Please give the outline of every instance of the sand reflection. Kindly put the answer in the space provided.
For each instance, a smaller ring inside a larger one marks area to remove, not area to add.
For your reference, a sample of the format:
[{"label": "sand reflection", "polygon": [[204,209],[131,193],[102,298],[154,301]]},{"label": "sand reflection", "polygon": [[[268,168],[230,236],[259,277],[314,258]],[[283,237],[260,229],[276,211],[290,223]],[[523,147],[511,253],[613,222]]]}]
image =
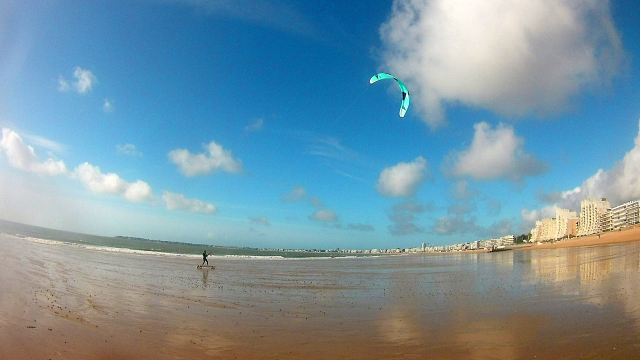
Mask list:
[{"label": "sand reflection", "polygon": [[400,345],[403,344],[415,344],[421,342],[423,338],[428,336],[421,328],[415,315],[415,311],[408,309],[399,307],[395,307],[381,313],[378,323],[378,330],[381,334],[384,340]]},{"label": "sand reflection", "polygon": [[609,245],[575,248],[558,249],[546,251],[532,251],[532,270],[539,281],[550,283],[556,293],[569,294],[582,303],[603,308],[610,307],[614,309],[621,310],[630,318],[634,319],[636,328],[640,330],[640,282],[637,275],[640,271],[640,243],[628,243],[630,244]]},{"label": "sand reflection", "polygon": [[[0,358],[50,358],[54,351],[69,359],[98,359],[105,354],[118,354],[122,358],[171,358],[346,359],[394,358],[479,359],[634,358],[640,340],[640,242],[592,247],[462,254],[397,256],[363,259],[288,260],[216,259],[217,270],[198,271],[192,259],[121,254],[38,243],[14,243],[0,235],[5,262],[0,262],[0,283]],[[75,344],[69,349],[64,341]],[[29,343],[41,344],[34,349]]]}]

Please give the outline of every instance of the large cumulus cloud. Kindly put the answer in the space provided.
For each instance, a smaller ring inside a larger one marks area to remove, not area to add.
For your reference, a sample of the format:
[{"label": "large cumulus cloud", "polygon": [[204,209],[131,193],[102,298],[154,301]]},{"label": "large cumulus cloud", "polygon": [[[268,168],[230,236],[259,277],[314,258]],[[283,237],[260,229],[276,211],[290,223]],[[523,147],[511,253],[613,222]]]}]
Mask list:
[{"label": "large cumulus cloud", "polygon": [[376,186],[380,194],[386,197],[409,197],[414,195],[422,183],[429,174],[426,160],[421,155],[409,163],[401,162],[396,165],[385,168],[381,173],[378,182]]},{"label": "large cumulus cloud", "polygon": [[14,167],[22,170],[32,172],[40,175],[57,176],[55,175],[67,174],[67,170],[66,166],[62,160],[57,160],[50,158],[45,161],[40,161],[33,148],[25,144],[20,136],[14,131],[7,128],[2,128],[2,137],[0,140],[0,150],[5,152],[10,164]]},{"label": "large cumulus cloud", "polygon": [[163,191],[162,199],[165,203],[168,210],[183,210],[189,212],[196,213],[211,214],[217,212],[217,207],[214,205],[206,203],[198,199],[188,198],[182,194],[173,193],[168,191]]},{"label": "large cumulus cloud", "polygon": [[120,195],[130,202],[134,202],[149,201],[153,199],[152,189],[145,181],[139,180],[133,183],[127,182],[118,175],[114,173],[110,173],[104,174],[98,166],[94,166],[86,162],[77,167],[71,176],[81,181],[91,192],[98,194],[111,194]]},{"label": "large cumulus cloud", "polygon": [[617,162],[608,170],[600,169],[594,174],[588,178],[579,186],[573,189],[559,192],[542,193],[538,194],[538,198],[549,205],[540,211],[534,210],[522,209],[522,220],[529,225],[542,218],[551,216],[556,207],[571,209],[575,211],[580,211],[580,202],[585,199],[596,198],[607,198],[612,207],[628,201],[640,199],[640,130],[634,141],[634,146],[621,160]]},{"label": "large cumulus cloud", "polygon": [[513,127],[503,124],[499,124],[494,131],[488,123],[481,122],[474,125],[475,133],[470,147],[466,150],[458,152],[453,152],[447,157],[448,166],[446,170],[456,176],[469,176],[477,180],[490,180],[502,178],[513,181],[520,181],[526,176],[533,176],[543,174],[547,169],[547,165],[539,161],[532,155],[524,151],[524,139],[516,135]]},{"label": "large cumulus cloud", "polygon": [[231,151],[225,149],[214,141],[212,141],[208,144],[204,146],[206,153],[193,154],[185,149],[176,149],[169,152],[168,157],[170,161],[178,166],[180,170],[185,176],[190,177],[201,175],[206,175],[215,171],[222,171],[234,174],[240,174],[244,172],[242,160],[233,158]]},{"label": "large cumulus cloud", "polygon": [[383,68],[402,78],[411,90],[415,106],[422,114],[424,120],[432,129],[444,124],[446,104],[458,103],[490,110],[506,116],[518,116],[560,112],[570,106],[570,100],[583,91],[608,82],[619,72],[624,56],[619,35],[613,23],[608,1],[542,0],[531,1],[509,0],[395,0],[390,18],[380,27],[381,37],[384,45]]}]

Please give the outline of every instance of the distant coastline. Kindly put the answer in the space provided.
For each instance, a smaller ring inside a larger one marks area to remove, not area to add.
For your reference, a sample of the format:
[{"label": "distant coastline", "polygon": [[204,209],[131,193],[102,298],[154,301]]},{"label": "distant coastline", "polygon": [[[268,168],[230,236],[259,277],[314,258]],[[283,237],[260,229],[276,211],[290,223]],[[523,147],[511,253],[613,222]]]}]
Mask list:
[{"label": "distant coastline", "polygon": [[[239,247],[212,245],[150,239],[138,237],[120,235],[113,237],[101,236],[64,231],[19,223],[0,219],[0,232],[22,237],[28,237],[104,247],[123,248],[138,251],[143,251],[180,254],[200,254],[205,247],[213,256],[239,256],[295,258],[371,256],[409,254],[445,254],[465,252],[484,253],[488,249],[479,249],[453,250],[437,252],[426,252],[421,248],[371,249],[365,250],[327,249],[296,249]],[[514,250],[548,249],[569,247],[603,245],[627,242],[640,241],[640,224],[616,231],[552,242],[542,243],[515,244],[507,247]]]},{"label": "distant coastline", "polygon": [[138,237],[120,235],[113,237],[85,234],[52,229],[14,222],[0,219],[0,232],[21,237],[27,237],[109,248],[118,248],[139,251],[148,251],[177,254],[201,254],[204,248],[214,256],[278,257],[285,258],[349,257],[358,256],[373,256],[385,254],[398,254],[400,250],[370,250],[310,249],[279,249],[225,246],[149,239]]}]

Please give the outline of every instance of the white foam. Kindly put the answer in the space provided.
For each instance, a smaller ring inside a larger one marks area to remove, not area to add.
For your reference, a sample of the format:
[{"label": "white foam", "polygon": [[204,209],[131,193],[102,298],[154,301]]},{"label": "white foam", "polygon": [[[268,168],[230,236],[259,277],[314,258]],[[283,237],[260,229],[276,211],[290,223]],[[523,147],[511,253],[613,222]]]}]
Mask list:
[{"label": "white foam", "polygon": [[[54,246],[70,246],[94,251],[142,255],[164,256],[175,257],[200,258],[202,254],[181,254],[157,251],[157,249],[145,250],[138,250],[126,248],[120,248],[76,243],[59,240],[52,240],[29,237],[22,237],[25,239],[34,242]],[[330,256],[291,257],[286,257],[279,255],[269,255],[265,256],[257,255],[235,255],[230,254],[226,255],[209,255],[208,258],[217,259],[240,260],[245,260],[249,259],[256,260],[284,260],[288,261],[299,260],[331,260],[367,258],[376,256],[338,256],[334,257]]]},{"label": "white foam", "polygon": [[189,257],[198,257],[201,255],[189,254],[182,254],[162,252],[153,250],[138,250],[126,248],[121,248],[75,243],[58,240],[52,240],[29,237],[23,237],[26,239],[33,242],[49,245],[58,246],[68,246],[80,248],[95,251],[105,252],[120,253],[143,255],[168,256]]}]

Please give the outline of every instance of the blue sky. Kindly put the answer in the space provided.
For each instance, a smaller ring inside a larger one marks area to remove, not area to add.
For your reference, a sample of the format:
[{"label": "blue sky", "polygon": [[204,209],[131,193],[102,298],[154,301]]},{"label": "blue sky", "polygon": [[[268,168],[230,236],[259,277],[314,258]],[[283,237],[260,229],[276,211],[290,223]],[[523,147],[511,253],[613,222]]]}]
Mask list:
[{"label": "blue sky", "polygon": [[[582,198],[607,197],[613,205],[640,198],[640,164],[639,5],[631,1],[520,1],[406,0],[366,2],[263,0],[227,1],[151,0],[106,2],[4,1],[0,8],[0,218],[64,230],[236,246],[314,248],[390,248],[448,244],[529,232],[536,220],[553,215],[556,207],[578,210]],[[404,119],[398,116],[401,94],[392,79],[369,85],[369,77],[381,71],[400,77],[411,91],[411,105]]]}]

